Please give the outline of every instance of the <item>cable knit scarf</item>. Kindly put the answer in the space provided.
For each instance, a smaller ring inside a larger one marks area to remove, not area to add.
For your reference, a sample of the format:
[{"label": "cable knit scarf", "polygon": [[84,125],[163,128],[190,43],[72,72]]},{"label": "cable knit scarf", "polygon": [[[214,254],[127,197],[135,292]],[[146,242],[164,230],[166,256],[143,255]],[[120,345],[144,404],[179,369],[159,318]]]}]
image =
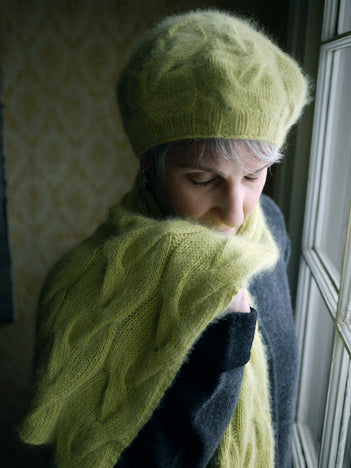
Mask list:
[{"label": "cable knit scarf", "polygon": [[[39,303],[37,322],[37,340],[35,381],[29,411],[19,429],[21,439],[31,444],[52,444],[56,451],[56,463],[59,468],[112,468],[122,452],[133,440],[149,419],[196,341],[208,324],[223,314],[234,295],[248,284],[250,278],[264,269],[271,268],[277,259],[278,250],[268,229],[259,205],[245,221],[238,234],[229,237],[185,219],[158,219],[157,209],[151,204],[140,207],[136,187],[119,204],[111,209],[107,220],[92,236],[69,252],[55,267],[47,279]],[[246,365],[238,407],[211,464],[215,467],[271,467],[274,463],[274,438],[271,426],[267,372],[262,342],[258,330],[254,339],[250,362]]]}]

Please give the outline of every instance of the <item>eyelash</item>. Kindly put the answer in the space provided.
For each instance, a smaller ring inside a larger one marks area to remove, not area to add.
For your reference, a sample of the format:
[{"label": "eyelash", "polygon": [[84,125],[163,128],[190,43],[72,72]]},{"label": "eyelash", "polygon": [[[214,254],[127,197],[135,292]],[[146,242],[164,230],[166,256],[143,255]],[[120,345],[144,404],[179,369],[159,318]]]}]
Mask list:
[{"label": "eyelash", "polygon": [[216,180],[216,178],[213,178],[207,181],[203,182],[196,181],[190,177],[189,176],[189,180],[195,185],[202,188],[205,188],[210,184]]},{"label": "eyelash", "polygon": [[[216,178],[211,179],[207,181],[203,182],[196,181],[190,177],[189,180],[195,185],[202,188],[205,188],[216,180]],[[250,183],[255,183],[258,179],[258,177],[253,177],[245,176],[245,180]]]},{"label": "eyelash", "polygon": [[257,181],[258,177],[253,177],[245,176],[245,181],[246,179],[249,183],[253,183]]}]

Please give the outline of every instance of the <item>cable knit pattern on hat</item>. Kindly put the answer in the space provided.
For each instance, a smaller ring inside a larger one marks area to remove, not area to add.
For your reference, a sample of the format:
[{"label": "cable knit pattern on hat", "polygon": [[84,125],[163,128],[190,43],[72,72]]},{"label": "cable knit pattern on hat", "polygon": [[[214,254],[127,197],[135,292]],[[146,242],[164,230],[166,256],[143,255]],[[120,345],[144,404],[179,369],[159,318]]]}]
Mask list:
[{"label": "cable knit pattern on hat", "polygon": [[[278,250],[268,229],[259,205],[245,221],[237,235],[229,237],[190,221],[175,219],[156,220],[138,210],[137,183],[134,191],[127,196],[121,204],[111,209],[108,220],[89,238],[66,255],[50,274],[40,299],[37,336],[37,361],[32,401],[27,415],[20,428],[20,435],[26,443],[37,444],[51,443],[56,449],[56,461],[59,468],[112,468],[122,452],[133,440],[149,419],[195,343],[208,324],[224,313],[233,296],[258,272],[273,266],[278,256]],[[262,341],[257,330],[250,360],[246,367],[238,409],[213,461],[219,467],[248,466],[273,466],[274,439],[269,408],[267,371]]]},{"label": "cable knit pattern on hat", "polygon": [[166,142],[183,139],[217,137],[255,140],[270,142],[280,149],[290,127],[298,118],[307,98],[307,83],[295,61],[282,51],[269,39],[248,22],[225,13],[214,11],[199,11],[167,18],[152,30],[132,57],[120,78],[117,89],[118,99],[124,126],[137,156],[153,147]]}]

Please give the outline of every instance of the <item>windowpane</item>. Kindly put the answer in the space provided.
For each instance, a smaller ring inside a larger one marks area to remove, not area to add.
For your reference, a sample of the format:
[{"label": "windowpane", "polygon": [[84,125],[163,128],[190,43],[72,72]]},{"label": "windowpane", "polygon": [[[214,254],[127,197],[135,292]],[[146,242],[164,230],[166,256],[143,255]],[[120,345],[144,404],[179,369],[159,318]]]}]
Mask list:
[{"label": "windowpane", "polygon": [[344,459],[343,463],[342,468],[350,468],[351,466],[351,418],[349,418],[349,420],[348,433],[346,442]]},{"label": "windowpane", "polygon": [[340,3],[339,17],[338,26],[338,34],[342,34],[346,32],[351,30],[351,4],[350,0],[341,0]]},{"label": "windowpane", "polygon": [[327,260],[331,271],[339,282],[341,270],[351,192],[351,141],[350,120],[351,98],[350,87],[351,65],[351,46],[334,52],[334,73],[331,85],[333,92],[330,99],[327,128],[329,138],[324,159],[327,165],[323,170],[321,185],[321,197],[318,210],[316,237],[316,247],[322,251],[323,255]]},{"label": "windowpane", "polygon": [[323,425],[325,410],[333,344],[334,330],[333,321],[313,279],[311,282],[310,299],[308,306],[309,312],[306,324],[306,333],[305,354],[302,359],[302,366],[303,364],[299,412],[299,419],[304,425],[308,427],[313,444],[316,456],[318,457],[322,438]]}]

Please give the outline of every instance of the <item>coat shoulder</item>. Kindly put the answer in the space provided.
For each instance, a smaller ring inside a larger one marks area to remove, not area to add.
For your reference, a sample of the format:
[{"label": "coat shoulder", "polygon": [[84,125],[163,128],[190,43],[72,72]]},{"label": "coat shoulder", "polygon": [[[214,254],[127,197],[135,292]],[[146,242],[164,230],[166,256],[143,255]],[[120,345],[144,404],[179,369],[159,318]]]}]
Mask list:
[{"label": "coat shoulder", "polygon": [[264,213],[267,224],[272,233],[275,240],[278,244],[283,255],[285,260],[287,260],[289,256],[290,250],[290,241],[288,237],[285,224],[284,217],[281,211],[277,205],[268,195],[262,194],[260,200],[261,206]]}]

